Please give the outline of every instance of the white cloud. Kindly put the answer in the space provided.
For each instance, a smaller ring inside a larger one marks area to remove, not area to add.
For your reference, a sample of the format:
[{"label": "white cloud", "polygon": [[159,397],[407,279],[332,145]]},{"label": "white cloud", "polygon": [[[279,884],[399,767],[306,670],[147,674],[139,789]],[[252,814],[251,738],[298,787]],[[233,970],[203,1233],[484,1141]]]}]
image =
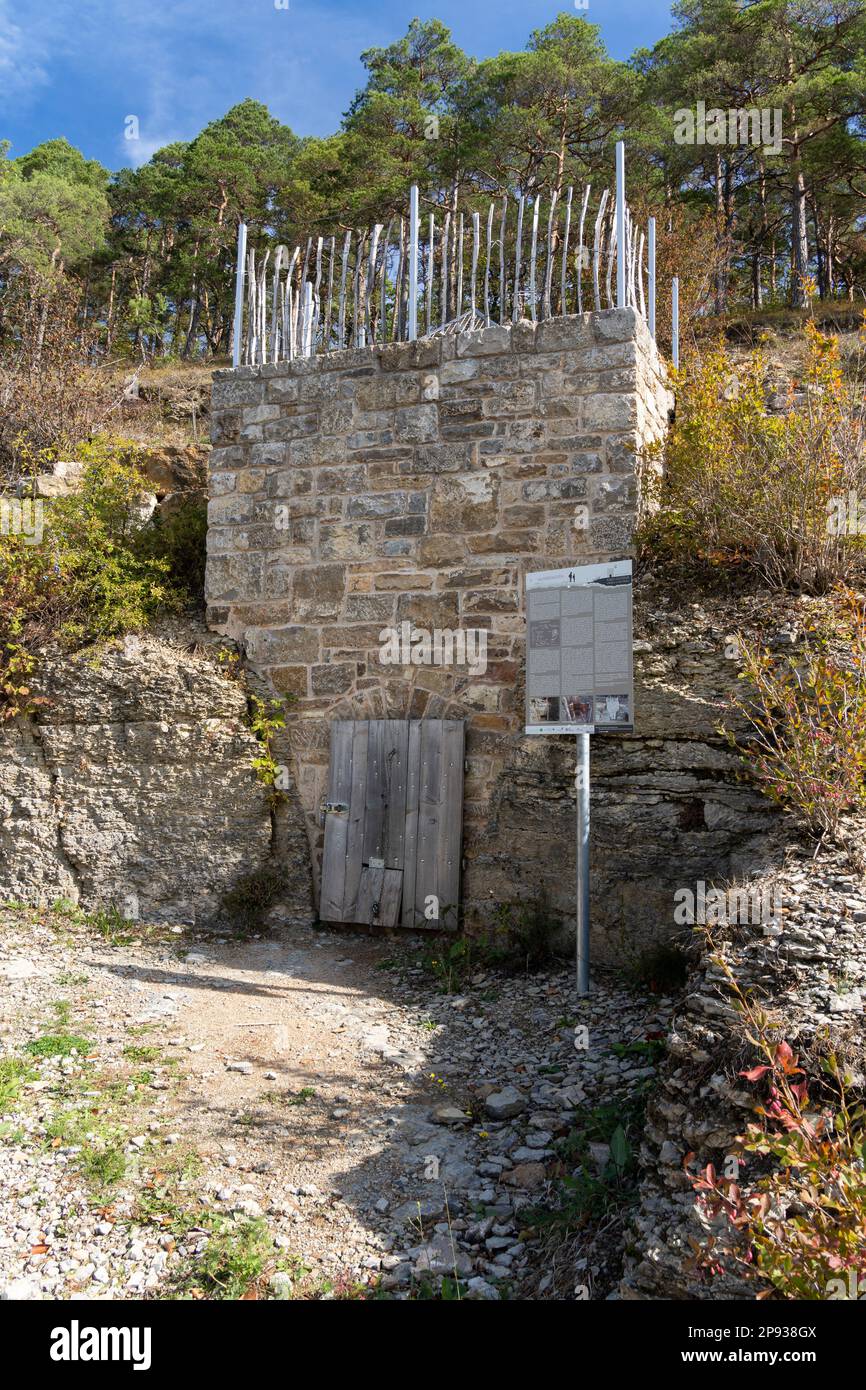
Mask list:
[{"label": "white cloud", "polygon": [[11,107],[13,103],[18,106],[38,89],[47,83],[48,75],[44,65],[45,57],[44,47],[39,39],[34,35],[27,33],[12,20],[8,0],[0,0],[0,110]]}]

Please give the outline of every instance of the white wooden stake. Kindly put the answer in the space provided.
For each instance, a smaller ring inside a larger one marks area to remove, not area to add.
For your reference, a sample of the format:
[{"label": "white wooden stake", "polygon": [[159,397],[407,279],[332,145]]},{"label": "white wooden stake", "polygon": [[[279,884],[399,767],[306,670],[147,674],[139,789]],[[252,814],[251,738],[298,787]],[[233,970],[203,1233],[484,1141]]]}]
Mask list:
[{"label": "white wooden stake", "polygon": [[649,330],[654,341],[656,334],[656,220],[653,216],[648,221],[648,264]]},{"label": "white wooden stake", "polygon": [[434,271],[434,255],[435,221],[434,214],[429,215],[429,229],[426,278],[425,282],[426,300],[426,333],[430,332],[432,325],[433,285]]},{"label": "white wooden stake", "polygon": [[678,277],[674,277],[672,283],[672,359],[674,368],[679,369],[679,282]]},{"label": "white wooden stake", "polygon": [[246,255],[247,227],[246,222],[240,222],[238,228],[236,279],[232,362],[235,369],[240,365],[241,355],[243,324],[244,287]]},{"label": "white wooden stake", "polygon": [[540,195],[536,194],[533,207],[533,215],[530,268],[530,287],[529,291],[531,304],[531,318],[534,323],[537,319],[536,294],[536,263],[539,217],[540,209]]},{"label": "white wooden stake", "polygon": [[409,269],[408,308],[408,341],[414,341],[417,337],[418,264],[419,224],[419,199],[418,186],[413,184],[410,189]]},{"label": "white wooden stake", "polygon": [[515,274],[513,304],[513,321],[517,322],[520,316],[520,280],[523,219],[524,215],[525,198],[522,193],[519,198],[518,209],[515,256]]},{"label": "white wooden stake", "polygon": [[627,308],[626,286],[627,252],[625,230],[625,148],[623,140],[616,143],[616,239],[617,261],[617,308]]},{"label": "white wooden stake", "polygon": [[303,287],[303,351],[304,357],[313,357],[313,281],[304,278]]}]

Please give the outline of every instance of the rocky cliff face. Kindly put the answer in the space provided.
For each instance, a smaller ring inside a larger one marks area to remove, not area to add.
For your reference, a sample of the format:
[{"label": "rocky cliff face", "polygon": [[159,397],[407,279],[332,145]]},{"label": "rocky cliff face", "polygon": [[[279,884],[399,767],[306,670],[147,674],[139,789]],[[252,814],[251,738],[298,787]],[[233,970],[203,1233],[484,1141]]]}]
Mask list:
[{"label": "rocky cliff face", "polygon": [[[77,657],[44,655],[33,690],[47,700],[34,717],[14,720],[0,730],[0,898],[33,903],[72,899],[88,910],[113,904],[128,917],[202,924],[214,918],[225,890],[269,860],[273,830],[268,798],[250,763],[258,744],[246,723],[246,696],[241,685],[226,678],[197,642],[214,640],[196,627],[177,625],[167,638],[133,635]],[[283,822],[278,829],[293,888],[285,908],[290,915],[310,918],[309,873],[304,850]]]}]

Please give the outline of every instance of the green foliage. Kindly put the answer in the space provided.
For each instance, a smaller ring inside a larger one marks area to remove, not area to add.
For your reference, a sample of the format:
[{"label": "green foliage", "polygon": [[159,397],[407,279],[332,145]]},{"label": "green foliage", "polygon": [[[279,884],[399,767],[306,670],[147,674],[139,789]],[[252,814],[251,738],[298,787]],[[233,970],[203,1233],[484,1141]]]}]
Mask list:
[{"label": "green foliage", "polygon": [[14,1056],[6,1056],[0,1059],[0,1114],[4,1114],[15,1107],[25,1084],[37,1075],[33,1067],[24,1060]]},{"label": "green foliage", "polygon": [[450,940],[441,938],[425,952],[422,961],[424,968],[437,977],[444,993],[460,992],[474,972],[486,969],[498,969],[508,972],[522,971],[529,973],[547,968],[561,956],[560,943],[563,923],[552,917],[542,896],[529,903],[498,905],[491,930],[462,934]]},{"label": "green foliage", "polygon": [[150,524],[140,532],[136,539],[136,551],[142,559],[148,559],[165,568],[169,582],[176,591],[192,600],[201,600],[204,590],[206,557],[207,503],[192,497],[181,500],[176,508],[164,516],[162,509],[156,512]]},{"label": "green foliage", "polygon": [[29,544],[23,535],[0,535],[0,617],[4,634],[0,639],[0,693],[4,698],[7,716],[33,707],[28,680],[33,670],[33,649],[49,639],[71,648],[143,628],[161,611],[178,609],[185,597],[185,585],[197,583],[201,564],[202,519],[197,509],[176,512],[175,519],[152,533],[135,518],[146,483],[135,467],[134,450],[101,437],[76,451],[84,467],[80,491],[53,499],[44,506],[43,536],[40,544]]},{"label": "green foliage", "polygon": [[231,1300],[241,1299],[262,1276],[273,1255],[273,1244],[265,1221],[260,1218],[235,1222],[228,1218],[211,1217],[208,1222],[211,1231],[204,1252],[197,1259],[189,1275],[201,1293],[212,1298]]},{"label": "green foliage", "polygon": [[[795,810],[815,835],[838,837],[846,814],[866,807],[866,606],[859,594],[842,589],[827,613],[817,619],[807,631],[798,652],[778,654],[758,642],[739,638],[743,687],[731,703],[748,725],[748,735],[742,742],[743,762],[765,792],[779,803]],[[728,730],[728,738],[736,747],[737,737]]]},{"label": "green foliage", "polygon": [[[556,1144],[560,1158],[572,1171],[562,1177],[559,1201],[550,1207],[535,1209],[531,1214],[532,1223],[542,1229],[553,1229],[561,1235],[615,1213],[621,1215],[637,1202],[639,1173],[638,1148],[646,1102],[646,1086],[626,1100],[575,1112],[575,1123],[567,1136]],[[593,1154],[590,1145],[605,1145],[607,1150],[603,1164]]]},{"label": "green foliage", "polygon": [[125,1134],[124,1128],[88,1106],[58,1111],[47,1124],[45,1132],[46,1142],[53,1146],[56,1142],[79,1149],[74,1160],[77,1169],[85,1180],[98,1190],[116,1184],[124,1177],[126,1170],[126,1159],[123,1149]]},{"label": "green foliage", "polygon": [[562,942],[563,935],[562,922],[552,916],[544,897],[540,896],[529,903],[499,905],[497,909],[492,938],[487,947],[491,957],[503,966],[515,970],[519,969],[529,973],[547,968],[564,954]]},{"label": "green foliage", "polygon": [[836,339],[823,337],[810,323],[806,325],[808,355],[805,373],[805,401],[781,415],[769,414],[765,398],[766,364],[760,352],[738,366],[722,344],[696,360],[678,378],[677,417],[666,444],[664,477],[647,479],[648,493],[658,508],[645,514],[643,540],[664,555],[698,557],[708,564],[742,564],[773,587],[822,592],[861,571],[865,555],[863,538],[832,524],[839,498],[866,494],[866,455],[862,393],[842,380]]},{"label": "green foliage", "polygon": [[135,936],[135,924],[127,920],[114,904],[85,915],[84,920],[86,925],[111,944],[117,946],[127,945]]},{"label": "green foliage", "polygon": [[108,221],[108,201],[104,190],[48,172],[35,172],[29,177],[0,182],[0,267],[33,272],[41,277],[50,278],[62,274],[65,268],[74,267],[102,250]]},{"label": "green foliage", "polygon": [[276,787],[281,771],[280,765],[276,762],[272,747],[272,737],[275,732],[285,726],[285,718],[283,710],[284,701],[280,700],[265,702],[252,694],[249,699],[250,711],[249,721],[251,729],[259,742],[260,750],[252,761],[253,768],[260,781],[270,789],[273,799],[277,800],[284,796],[283,792]]},{"label": "green foliage", "polygon": [[36,1057],[66,1057],[75,1052],[81,1057],[87,1056],[92,1046],[90,1040],[79,1035],[69,1033],[44,1035],[37,1039],[29,1041],[25,1046],[25,1051],[30,1055]]}]

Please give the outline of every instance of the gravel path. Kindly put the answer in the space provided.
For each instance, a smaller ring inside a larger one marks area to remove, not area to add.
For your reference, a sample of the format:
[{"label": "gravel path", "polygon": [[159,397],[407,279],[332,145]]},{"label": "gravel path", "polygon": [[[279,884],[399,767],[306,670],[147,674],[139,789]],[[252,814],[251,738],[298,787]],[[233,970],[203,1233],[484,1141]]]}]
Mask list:
[{"label": "gravel path", "polygon": [[[575,1157],[574,1139],[595,1106],[625,1107],[652,1083],[658,1042],[669,1022],[670,1002],[633,994],[601,980],[588,1002],[576,1000],[571,969],[524,978],[480,970],[449,995],[421,961],[430,944],[303,929],[243,942],[167,931],[143,940],[105,939],[82,919],[20,911],[1,915],[2,1044],[7,1088],[0,1133],[0,1289],[13,1298],[241,1297],[358,1297],[373,1285],[395,1297],[440,1296],[443,1276],[463,1298],[605,1297],[617,1275],[594,1230],[581,1235],[559,1221],[555,1240],[537,1210],[560,1207],[563,1175],[598,1177],[610,1162],[610,1146],[596,1142]],[[233,1248],[253,1251],[249,1270],[219,1263],[226,1231]]]}]

